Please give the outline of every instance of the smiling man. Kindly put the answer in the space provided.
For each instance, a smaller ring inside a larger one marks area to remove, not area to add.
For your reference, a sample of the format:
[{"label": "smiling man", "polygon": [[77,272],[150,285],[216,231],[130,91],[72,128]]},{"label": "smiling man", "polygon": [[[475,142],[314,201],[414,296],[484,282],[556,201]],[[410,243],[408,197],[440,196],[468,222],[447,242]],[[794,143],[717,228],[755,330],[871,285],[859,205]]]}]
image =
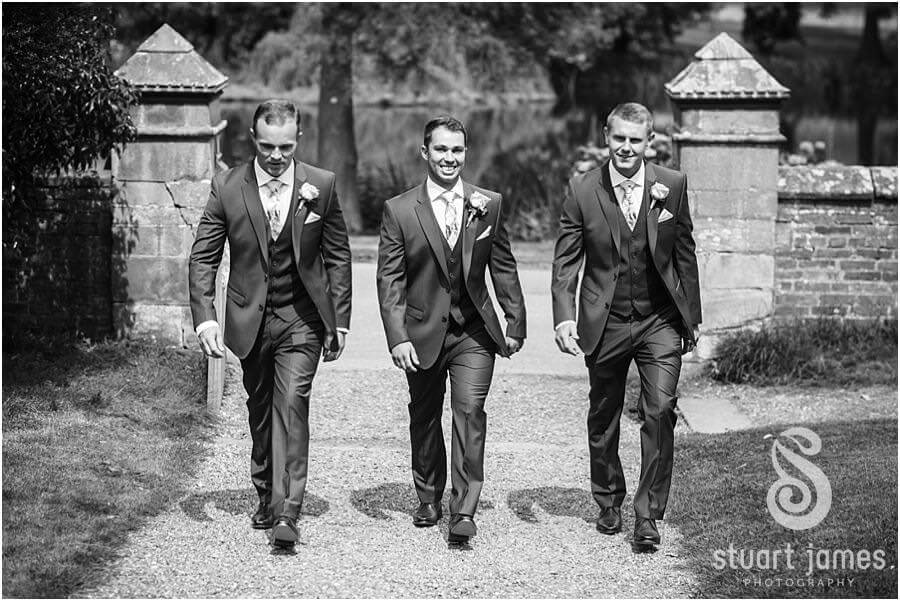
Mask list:
[{"label": "smiling man", "polygon": [[[462,542],[477,534],[474,517],[484,480],[483,469],[486,426],[485,400],[492,380],[495,354],[508,357],[522,348],[526,332],[524,300],[502,213],[504,199],[498,194],[472,185],[459,178],[466,161],[467,135],[462,123],[451,117],[439,117],[426,123],[421,153],[427,171],[424,183],[388,201],[384,205],[377,266],[377,285],[382,319],[392,360],[406,374],[410,392],[409,409],[413,479],[420,503],[414,514],[415,527],[434,526],[441,517],[441,501],[447,478],[447,462],[441,419],[448,374],[450,379],[452,419],[450,519],[450,542]],[[494,311],[485,280],[485,271],[489,270],[496,295],[507,319],[504,333]]]},{"label": "smiling man", "polygon": [[[351,255],[347,232],[335,188],[335,174],[296,160],[301,118],[296,107],[288,101],[272,100],[262,103],[255,112],[250,132],[256,151],[254,160],[219,173],[212,181],[210,196],[197,230],[189,261],[190,304],[195,328],[204,352],[211,357],[223,357],[226,345],[241,361],[252,442],[250,475],[260,500],[250,525],[255,529],[272,529],[273,544],[291,547],[298,538],[297,522],[305,496],[308,462],[310,389],[321,355],[324,361],[335,361],[343,351],[351,311]],[[230,247],[230,272],[226,298],[224,334],[219,328],[214,300],[216,275],[226,240]]]},{"label": "smiling man", "polygon": [[[634,544],[652,546],[660,543],[656,521],[663,518],[671,482],[677,384],[681,368],[681,354],[692,351],[698,339],[701,314],[697,264],[685,174],[644,162],[644,152],[652,139],[652,114],[640,103],[620,104],[609,114],[605,131],[611,159],[594,170],[570,179],[562,211],[552,273],[552,292],[556,343],[561,351],[572,355],[584,353],[590,381],[588,428],[592,495],[600,508],[596,529],[605,534],[615,534],[622,529],[621,507],[626,493],[625,477],[618,454],[619,422],[623,407],[629,365],[634,359],[641,378],[641,474],[634,497]],[[584,266],[576,322],[576,292],[582,262]]]}]

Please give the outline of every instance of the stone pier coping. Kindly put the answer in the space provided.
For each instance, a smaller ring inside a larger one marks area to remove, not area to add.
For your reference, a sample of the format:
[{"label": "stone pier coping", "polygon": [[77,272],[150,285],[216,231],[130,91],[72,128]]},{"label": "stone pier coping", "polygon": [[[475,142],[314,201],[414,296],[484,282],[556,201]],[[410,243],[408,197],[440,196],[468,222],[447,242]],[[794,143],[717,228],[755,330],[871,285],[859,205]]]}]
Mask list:
[{"label": "stone pier coping", "polygon": [[778,196],[780,200],[789,200],[810,199],[832,201],[857,201],[862,200],[897,201],[898,168],[834,165],[816,165],[814,166],[780,166],[778,174]]}]

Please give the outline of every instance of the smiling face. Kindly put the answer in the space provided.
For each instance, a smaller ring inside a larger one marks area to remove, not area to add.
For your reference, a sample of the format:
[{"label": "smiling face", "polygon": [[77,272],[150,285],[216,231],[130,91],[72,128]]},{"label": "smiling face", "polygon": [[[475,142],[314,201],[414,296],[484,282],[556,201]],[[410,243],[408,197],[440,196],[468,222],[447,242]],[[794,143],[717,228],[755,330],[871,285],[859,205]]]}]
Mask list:
[{"label": "smiling face", "polygon": [[629,177],[637,172],[643,160],[644,153],[653,137],[652,133],[647,123],[637,123],[625,120],[619,117],[613,117],[608,126],[604,130],[610,153],[610,159],[615,167],[622,175]]},{"label": "smiling face", "polygon": [[264,171],[276,178],[286,171],[297,149],[299,132],[296,121],[289,119],[282,122],[266,123],[264,119],[260,118],[251,130],[251,136],[255,143],[257,160]]},{"label": "smiling face", "polygon": [[427,146],[423,145],[421,149],[421,154],[426,163],[428,173],[434,182],[448,188],[452,187],[458,179],[465,164],[466,152],[465,137],[462,131],[452,131],[443,126],[439,126],[433,130]]}]

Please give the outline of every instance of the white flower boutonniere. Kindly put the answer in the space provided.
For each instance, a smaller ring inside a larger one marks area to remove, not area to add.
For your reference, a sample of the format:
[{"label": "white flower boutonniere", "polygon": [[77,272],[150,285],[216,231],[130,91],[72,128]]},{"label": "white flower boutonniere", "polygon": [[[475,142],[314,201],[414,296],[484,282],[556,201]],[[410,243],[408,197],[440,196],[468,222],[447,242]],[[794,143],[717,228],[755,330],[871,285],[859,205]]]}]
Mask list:
[{"label": "white flower boutonniere", "polygon": [[303,202],[298,204],[295,214],[299,214],[300,209],[305,205],[311,207],[315,205],[320,193],[318,188],[308,182],[304,182],[301,186],[299,191],[299,195]]},{"label": "white flower boutonniere", "polygon": [[470,209],[466,226],[467,228],[476,217],[481,218],[487,214],[487,204],[490,199],[479,192],[473,192],[468,200],[467,204]]},{"label": "white flower boutonniere", "polygon": [[653,204],[659,203],[665,200],[669,193],[670,189],[662,183],[656,182],[651,186],[650,191],[650,196],[654,199],[655,203]]}]

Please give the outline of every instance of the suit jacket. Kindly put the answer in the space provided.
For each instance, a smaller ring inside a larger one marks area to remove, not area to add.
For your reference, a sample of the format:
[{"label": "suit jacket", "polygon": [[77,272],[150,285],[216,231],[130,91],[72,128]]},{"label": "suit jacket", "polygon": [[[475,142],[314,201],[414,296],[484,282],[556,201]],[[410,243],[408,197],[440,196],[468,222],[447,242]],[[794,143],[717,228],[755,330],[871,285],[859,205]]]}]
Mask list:
[{"label": "suit jacket", "polygon": [[[442,233],[434,216],[425,183],[387,201],[384,206],[378,254],[377,285],[382,318],[389,349],[406,340],[413,343],[422,367],[426,369],[432,365],[440,352],[449,322],[451,290]],[[464,283],[471,299],[502,356],[507,354],[504,334],[494,310],[485,281],[485,268],[489,269],[495,293],[506,318],[506,335],[518,338],[526,337],[526,316],[523,295],[504,222],[501,215],[502,195],[463,182],[465,205],[461,234]],[[469,221],[469,198],[476,191],[487,197],[486,213]]]},{"label": "suit jacket", "polygon": [[[222,172],[213,179],[209,199],[198,226],[189,261],[190,306],[195,327],[204,321],[217,319],[213,304],[216,272],[221,260],[226,238],[230,248],[230,272],[227,291],[224,337],[225,344],[241,359],[245,358],[255,343],[264,314],[269,268],[267,221],[261,201],[253,163],[249,162]],[[291,207],[293,254],[297,271],[327,330],[332,333],[338,328],[349,328],[351,305],[351,254],[347,233],[335,187],[334,173],[295,160],[295,178]],[[300,187],[305,181],[317,187],[320,195],[313,202],[303,202],[298,196]],[[321,218],[305,223],[313,214]]]},{"label": "suit jacket", "polygon": [[[579,270],[584,258],[586,262],[581,285],[577,324],[580,346],[587,355],[594,351],[604,331],[614,294],[620,259],[620,244],[619,205],[611,185],[607,161],[599,167],[584,174],[574,176],[569,182],[560,220],[559,235],[555,246],[551,288],[552,292],[554,324],[576,319],[576,292]],[[685,337],[693,338],[693,327],[702,322],[697,263],[687,192],[686,176],[682,173],[649,163],[645,163],[644,203],[652,203],[647,214],[647,235],[653,263],[682,319]],[[668,187],[668,195],[660,201],[651,197],[650,188],[657,182]],[[660,220],[664,211],[673,217]]]}]

